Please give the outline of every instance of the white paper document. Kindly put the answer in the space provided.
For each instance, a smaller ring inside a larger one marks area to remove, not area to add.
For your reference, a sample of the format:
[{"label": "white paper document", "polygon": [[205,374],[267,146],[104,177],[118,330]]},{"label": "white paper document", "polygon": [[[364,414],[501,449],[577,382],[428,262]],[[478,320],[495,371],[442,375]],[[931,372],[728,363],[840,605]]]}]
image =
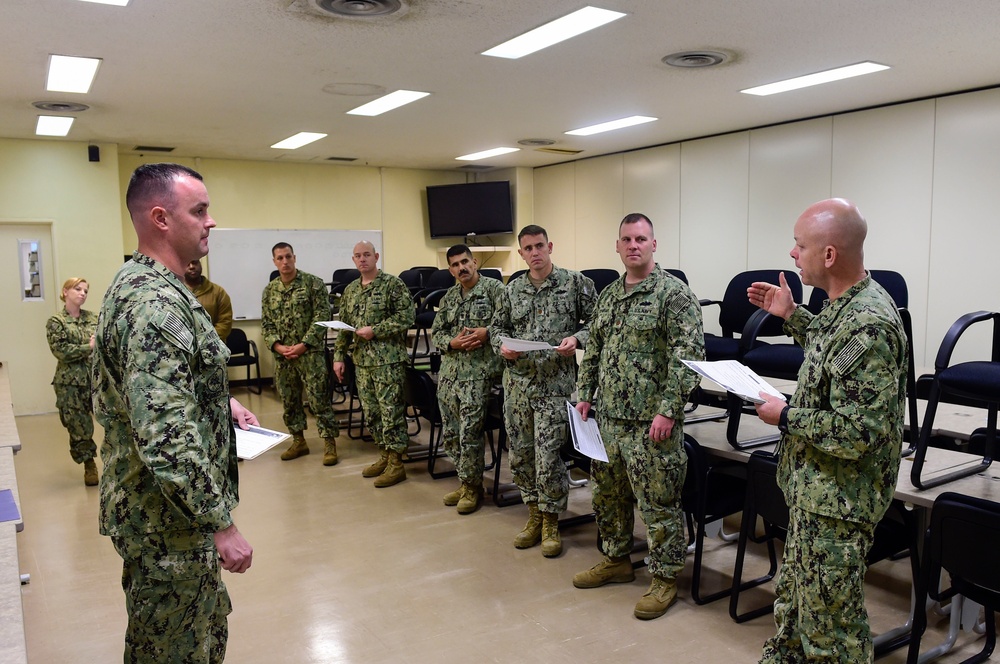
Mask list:
[{"label": "white paper document", "polygon": [[727,390],[747,401],[754,403],[765,403],[759,396],[760,391],[785,400],[785,396],[779,391],[764,380],[748,367],[735,360],[707,361],[694,361],[682,360],[684,364],[699,374],[714,381]]},{"label": "white paper document", "polygon": [[566,404],[568,412],[570,427],[574,449],[592,459],[608,463],[608,458],[595,417],[589,417],[586,421],[568,400]]},{"label": "white paper document", "polygon": [[315,324],[322,326],[333,329],[353,332],[356,331],[356,328],[338,320],[333,320],[331,321],[318,322]]},{"label": "white paper document", "polygon": [[235,426],[236,437],[237,457],[244,459],[253,459],[290,437],[289,434],[271,430],[251,425],[247,431]]},{"label": "white paper document", "polygon": [[510,350],[517,352],[524,352],[531,351],[555,349],[556,347],[546,342],[517,339],[499,335],[502,344]]}]

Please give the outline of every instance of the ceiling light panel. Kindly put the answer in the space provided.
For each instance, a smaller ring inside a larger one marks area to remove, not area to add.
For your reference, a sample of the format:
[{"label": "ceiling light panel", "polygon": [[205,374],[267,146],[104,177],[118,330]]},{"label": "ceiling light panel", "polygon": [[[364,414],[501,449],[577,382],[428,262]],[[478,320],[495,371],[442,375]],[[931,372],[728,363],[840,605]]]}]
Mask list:
[{"label": "ceiling light panel", "polygon": [[304,132],[300,132],[292,136],[270,146],[272,148],[290,150],[294,150],[328,136],[324,133]]},{"label": "ceiling light panel", "polygon": [[63,137],[67,136],[75,119],[74,117],[52,116],[38,116],[38,120],[36,126],[36,135],[43,136],[56,136]]},{"label": "ceiling light panel", "polygon": [[482,53],[484,55],[512,59],[520,58],[555,44],[579,35],[623,17],[624,13],[588,6],[550,22],[488,50]]},{"label": "ceiling light panel", "polygon": [[499,147],[491,149],[456,157],[456,160],[470,161],[474,161],[486,159],[492,157],[519,151],[521,148],[507,147]]},{"label": "ceiling light panel", "polygon": [[867,61],[856,64],[798,77],[742,90],[742,93],[760,96],[765,96],[859,76],[889,69],[891,67]]},{"label": "ceiling light panel", "polygon": [[101,59],[82,57],[55,55],[50,55],[46,89],[55,92],[88,93],[101,63]]},{"label": "ceiling light panel", "polygon": [[564,132],[569,135],[587,136],[637,125],[655,121],[659,118],[644,116],[632,116]]},{"label": "ceiling light panel", "polygon": [[429,95],[431,93],[418,91],[402,90],[398,90],[347,112],[347,114],[369,116],[376,116],[386,112],[421,99]]}]

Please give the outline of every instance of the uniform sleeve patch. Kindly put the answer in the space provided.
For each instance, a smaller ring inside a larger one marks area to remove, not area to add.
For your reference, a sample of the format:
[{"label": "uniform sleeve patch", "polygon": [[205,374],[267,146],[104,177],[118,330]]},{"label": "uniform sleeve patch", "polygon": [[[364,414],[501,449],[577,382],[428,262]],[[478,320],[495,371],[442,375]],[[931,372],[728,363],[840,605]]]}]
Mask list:
[{"label": "uniform sleeve patch", "polygon": [[172,312],[165,312],[160,315],[156,316],[151,322],[161,331],[167,340],[186,352],[190,353],[193,349],[194,340],[194,336],[191,330],[186,327],[183,321]]},{"label": "uniform sleeve patch", "polygon": [[687,308],[687,299],[682,292],[676,292],[671,298],[667,306],[672,313],[678,314]]},{"label": "uniform sleeve patch", "polygon": [[859,337],[854,336],[846,345],[833,360],[833,365],[837,371],[842,374],[847,372],[868,349],[869,344],[862,341]]}]

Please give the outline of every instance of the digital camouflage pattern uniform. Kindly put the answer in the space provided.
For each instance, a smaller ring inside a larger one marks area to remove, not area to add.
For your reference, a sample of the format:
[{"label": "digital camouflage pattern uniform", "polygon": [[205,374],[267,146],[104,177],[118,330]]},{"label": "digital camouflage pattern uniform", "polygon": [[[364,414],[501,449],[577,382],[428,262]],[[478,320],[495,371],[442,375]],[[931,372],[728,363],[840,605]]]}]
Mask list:
[{"label": "digital camouflage pattern uniform", "polygon": [[473,351],[457,350],[450,348],[450,341],[461,333],[464,328],[488,328],[502,297],[504,286],[501,281],[480,276],[475,286],[465,295],[461,282],[452,286],[441,301],[432,326],[432,339],[435,347],[442,352],[437,395],[443,423],[442,436],[445,449],[455,464],[461,482],[478,486],[483,482],[484,462],[484,424],[489,399],[494,385],[502,373],[502,359],[487,342]]},{"label": "digital camouflage pattern uniform", "polygon": [[788,433],[782,436],[778,457],[778,483],[790,508],[790,525],[776,592],[775,611],[777,634],[765,643],[762,663],[813,661],[844,662],[871,662],[874,654],[864,599],[865,557],[872,544],[874,528],[890,506],[898,474],[904,417],[907,338],[894,303],[882,287],[867,276],[814,316],[800,305],[786,322],[784,327],[806,351],[788,413]]},{"label": "digital camouflage pattern uniform", "polygon": [[46,335],[50,349],[58,362],[52,383],[56,394],[56,405],[63,425],[69,433],[71,458],[79,464],[96,457],[97,449],[93,437],[94,427],[92,415],[93,409],[91,395],[90,360],[91,354],[90,339],[96,329],[98,316],[93,312],[81,309],[79,318],[72,317],[65,308],[48,319],[46,326]]},{"label": "digital camouflage pattern uniform", "polygon": [[226,368],[229,352],[213,328],[209,316],[180,279],[154,260],[138,252],[117,273],[105,296],[97,329],[93,366],[94,408],[105,435],[101,449],[104,471],[100,478],[100,533],[110,536],[124,563],[122,580],[129,620],[125,642],[125,662],[222,662],[225,653],[230,600],[221,576],[213,534],[232,525],[231,511],[238,504],[238,473]]},{"label": "digital camouflage pattern uniform", "polygon": [[230,295],[220,286],[210,281],[206,277],[202,277],[201,284],[193,289],[188,286],[209,315],[217,332],[224,342],[231,331],[233,323],[233,311]]},{"label": "digital camouflage pattern uniform", "polygon": [[[558,452],[568,438],[568,423],[565,403],[575,389],[577,364],[575,356],[564,357],[552,350],[525,352],[515,361],[506,361],[503,378],[505,423],[510,444],[510,463],[513,477],[525,503],[537,502],[539,512],[558,513],[566,510],[568,495],[568,475]],[[500,335],[520,339],[542,341],[558,346],[565,337],[576,336],[579,347],[586,347],[589,323],[597,295],[592,280],[578,272],[554,266],[544,283],[536,290],[527,273],[507,284],[501,303],[490,326],[490,340],[496,354],[500,356]]]},{"label": "digital camouflage pattern uniform", "polygon": [[[261,329],[264,345],[272,351],[275,364],[275,384],[283,404],[283,419],[288,431],[294,435],[299,435],[308,428],[302,397],[304,387],[310,408],[316,417],[319,434],[325,439],[334,438],[340,433],[333,409],[329,366],[326,357],[326,328],[315,323],[330,320],[329,294],[324,283],[319,277],[298,270],[294,279],[286,285],[278,278],[270,281],[263,291]],[[277,342],[287,346],[304,342],[309,349],[296,359],[289,360],[272,349]]]},{"label": "digital camouflage pattern uniform", "polygon": [[404,415],[403,387],[406,365],[409,360],[405,342],[407,330],[414,324],[415,307],[411,293],[402,280],[379,269],[374,281],[362,286],[362,279],[356,279],[345,288],[340,304],[340,320],[356,328],[372,326],[375,336],[371,342],[349,332],[340,332],[335,343],[334,361],[344,361],[349,352],[354,363],[358,392],[369,431],[380,449],[402,453],[408,448],[409,440]]},{"label": "digital camouflage pattern uniform", "polygon": [[[579,400],[590,402],[596,410],[600,432],[610,459],[607,463],[592,461],[593,501],[603,554],[612,558],[628,557],[632,549],[635,501],[646,524],[649,548],[648,569],[652,575],[674,581],[683,569],[687,543],[680,499],[686,475],[687,459],[683,447],[684,408],[693,389],[699,384],[699,377],[680,360],[704,360],[704,335],[700,303],[687,285],[657,266],[646,278],[626,292],[623,277],[606,287],[601,293],[590,327],[590,338],[580,367]],[[648,437],[652,420],[658,414],[675,420],[669,439],[655,442]]]}]

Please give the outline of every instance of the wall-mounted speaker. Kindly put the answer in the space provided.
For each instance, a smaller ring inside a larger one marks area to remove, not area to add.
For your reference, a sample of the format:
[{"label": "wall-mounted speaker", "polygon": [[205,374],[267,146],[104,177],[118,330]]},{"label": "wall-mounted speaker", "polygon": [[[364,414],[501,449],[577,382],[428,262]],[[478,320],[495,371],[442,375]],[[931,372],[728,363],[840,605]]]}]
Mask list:
[{"label": "wall-mounted speaker", "polygon": [[95,145],[88,145],[88,160],[91,162],[100,162],[100,150],[99,146]]}]

